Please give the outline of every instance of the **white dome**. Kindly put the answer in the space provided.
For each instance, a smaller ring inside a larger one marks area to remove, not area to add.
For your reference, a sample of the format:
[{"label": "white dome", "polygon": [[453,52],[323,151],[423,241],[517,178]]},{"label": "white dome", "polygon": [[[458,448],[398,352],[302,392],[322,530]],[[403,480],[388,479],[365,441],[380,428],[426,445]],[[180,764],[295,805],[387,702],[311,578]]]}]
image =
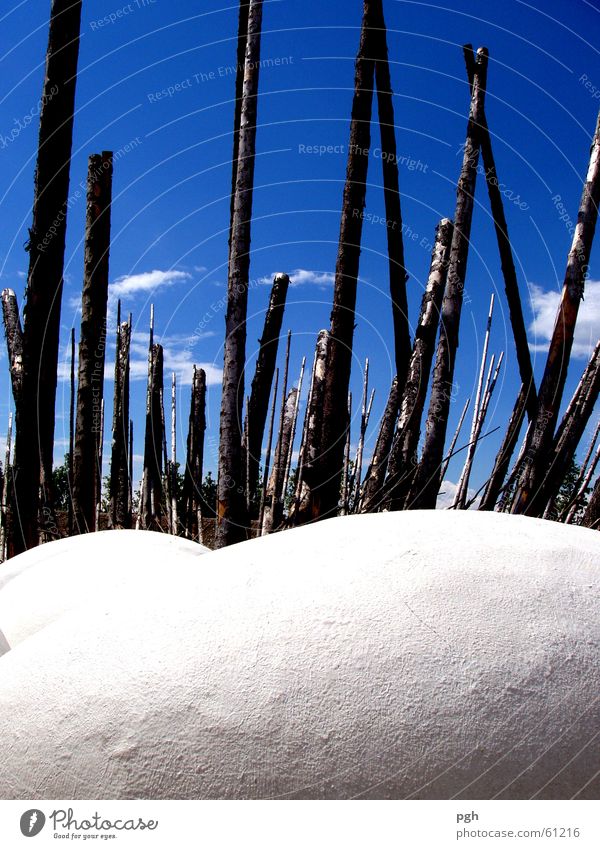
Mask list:
[{"label": "white dome", "polygon": [[[469,512],[430,511],[345,517],[213,552],[196,569],[183,573],[165,555],[159,589],[138,593],[126,588],[120,596],[69,613],[0,658],[0,740],[0,798],[453,798],[598,798],[600,744],[600,616],[600,537],[596,532],[520,517]],[[83,540],[93,551],[94,536]]]},{"label": "white dome", "polygon": [[0,655],[23,640],[78,606],[89,607],[105,597],[111,598],[122,595],[127,585],[134,594],[136,584],[155,586],[166,580],[165,563],[170,563],[168,568],[187,571],[197,565],[197,557],[209,550],[189,541],[161,533],[121,530],[69,537],[34,548],[0,566]]}]

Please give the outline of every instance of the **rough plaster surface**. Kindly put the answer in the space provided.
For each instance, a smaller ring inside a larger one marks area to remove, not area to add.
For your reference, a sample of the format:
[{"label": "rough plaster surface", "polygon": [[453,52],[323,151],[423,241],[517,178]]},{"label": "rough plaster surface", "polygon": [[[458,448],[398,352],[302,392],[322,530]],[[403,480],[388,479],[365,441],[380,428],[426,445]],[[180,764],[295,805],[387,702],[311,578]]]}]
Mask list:
[{"label": "rough plaster surface", "polygon": [[71,611],[0,658],[0,796],[7,798],[530,798],[598,798],[600,750],[600,536],[596,532],[524,518],[485,513],[437,511],[348,517],[242,544],[204,557],[195,571],[181,575],[165,560],[161,593],[126,593],[109,604]]},{"label": "rough plaster surface", "polygon": [[197,565],[199,556],[209,550],[186,540],[159,533],[122,530],[101,532],[93,535],[77,536],[50,543],[7,561],[6,565],[0,565],[0,655],[78,606],[89,607],[105,598],[112,599],[126,592],[135,594],[136,586],[159,587],[165,578],[165,563],[170,570],[188,571]]}]

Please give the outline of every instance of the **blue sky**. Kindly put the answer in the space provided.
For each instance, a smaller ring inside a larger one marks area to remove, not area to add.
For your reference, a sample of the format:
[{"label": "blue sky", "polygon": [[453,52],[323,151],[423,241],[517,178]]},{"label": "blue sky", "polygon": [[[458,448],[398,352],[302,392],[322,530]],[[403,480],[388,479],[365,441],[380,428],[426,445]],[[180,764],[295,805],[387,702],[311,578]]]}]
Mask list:
[{"label": "blue sky", "polygon": [[[62,324],[65,347],[71,327],[79,328],[87,156],[107,148],[115,151],[111,315],[117,292],[134,320],[133,415],[136,426],[136,455],[142,450],[145,361],[150,302],[156,306],[156,333],[165,346],[167,368],[176,370],[183,386],[179,399],[180,460],[183,454],[192,363],[204,364],[210,380],[207,467],[215,469],[223,342],[237,15],[237,3],[104,0],[84,3]],[[411,323],[417,319],[435,226],[441,217],[452,217],[469,101],[461,45],[467,41],[490,50],[487,110],[505,202],[537,374],[541,374],[570,244],[569,219],[575,220],[600,98],[600,7],[585,0],[490,3],[456,0],[451,7],[411,0],[385,0],[394,91],[407,264]],[[311,363],[317,331],[329,322],[356,53],[362,8],[361,0],[332,0],[326,3],[271,0],[265,4],[255,192],[248,335],[249,381],[273,271],[296,272],[283,327],[293,331],[291,374],[297,374],[303,354]],[[26,127],[23,118],[35,112],[41,93],[49,8],[47,0],[9,0],[1,12],[0,87],[0,270],[3,286],[13,287],[22,301],[37,135],[35,119]],[[501,429],[483,443],[472,482],[478,487],[488,473],[520,384],[484,180],[479,180],[450,433],[468,396],[474,393],[483,331],[491,292],[497,292],[491,352],[506,351],[505,363],[487,424]],[[371,358],[371,384],[377,392],[369,433],[370,450],[393,374],[385,228],[376,218],[384,217],[378,128],[374,125],[367,208],[372,217],[364,226],[352,388],[359,397],[364,358]],[[600,328],[600,261],[595,250],[567,392],[572,393]],[[57,459],[62,457],[68,437],[68,384],[60,381],[57,402]],[[4,431],[11,400],[7,368],[0,375],[0,430]],[[457,481],[463,458],[450,464],[449,479]],[[112,404],[111,380],[105,386],[108,410]]]}]

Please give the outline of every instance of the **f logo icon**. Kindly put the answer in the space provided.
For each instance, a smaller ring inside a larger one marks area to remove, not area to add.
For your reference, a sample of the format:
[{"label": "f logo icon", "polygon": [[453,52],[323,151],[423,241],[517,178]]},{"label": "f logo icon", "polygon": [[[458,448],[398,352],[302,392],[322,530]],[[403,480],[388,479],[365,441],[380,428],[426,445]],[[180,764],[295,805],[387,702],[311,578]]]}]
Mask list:
[{"label": "f logo icon", "polygon": [[33,837],[38,835],[42,830],[45,824],[46,818],[42,811],[38,809],[32,809],[27,811],[21,816],[20,823],[20,828],[23,835],[27,837]]}]

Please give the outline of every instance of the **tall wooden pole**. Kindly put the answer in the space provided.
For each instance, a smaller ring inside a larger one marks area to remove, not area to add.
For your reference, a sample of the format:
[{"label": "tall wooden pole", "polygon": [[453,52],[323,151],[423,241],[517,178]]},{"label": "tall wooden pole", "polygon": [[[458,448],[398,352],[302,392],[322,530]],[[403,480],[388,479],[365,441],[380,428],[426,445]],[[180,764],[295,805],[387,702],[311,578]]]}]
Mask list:
[{"label": "tall wooden pole", "polygon": [[453,384],[468,256],[480,146],[480,129],[486,92],[488,51],[481,47],[478,52],[462,166],[457,192],[457,202],[454,220],[454,229],[450,252],[447,284],[442,306],[440,336],[437,350],[423,452],[408,498],[415,509],[434,508],[441,483],[440,476],[450,405],[453,393]]},{"label": "tall wooden pole", "polygon": [[453,234],[453,223],[448,219],[442,219],[437,228],[431,259],[429,274],[422,300],[420,314],[405,384],[401,397],[397,430],[392,443],[388,469],[388,478],[385,488],[385,498],[391,509],[402,509],[411,478],[417,465],[417,452],[421,429],[421,422],[426,399],[440,318],[440,311],[447,281],[449,257]]},{"label": "tall wooden pole", "polygon": [[565,515],[559,516],[559,520],[563,520],[567,524],[571,523],[574,519],[584,500],[590,484],[600,461],[600,444],[592,461],[581,480],[578,480],[576,484],[576,494],[571,503],[565,511]]},{"label": "tall wooden pole", "polygon": [[277,274],[274,279],[260,343],[255,372],[252,382],[250,398],[247,409],[248,429],[248,487],[251,500],[258,485],[260,457],[271,391],[286,300],[289,284],[289,277],[285,274]]},{"label": "tall wooden pole", "polygon": [[75,411],[76,395],[75,372],[75,352],[76,348],[75,341],[75,329],[72,327],[71,331],[70,386],[69,413],[69,443],[68,466],[68,525],[69,535],[73,535],[74,525],[73,496],[74,447],[75,433]]},{"label": "tall wooden pole", "polygon": [[365,366],[363,378],[363,387],[359,436],[354,470],[353,487],[353,512],[356,512],[360,495],[360,489],[362,478],[362,473],[364,446],[367,424],[367,411],[368,397],[369,375],[369,361],[367,357],[365,362]]},{"label": "tall wooden pole", "polygon": [[291,472],[293,453],[293,449],[295,440],[300,401],[303,383],[306,362],[306,358],[303,356],[298,383],[298,391],[296,397],[296,402],[293,417],[291,435],[283,484],[283,491],[285,499]]},{"label": "tall wooden pole", "polygon": [[97,482],[95,495],[96,499],[95,519],[93,531],[98,531],[100,527],[100,517],[102,498],[103,476],[102,478],[103,460],[104,438],[105,410],[105,402],[103,398],[101,402],[100,419],[100,430],[96,445],[96,462],[97,466],[96,479]]},{"label": "tall wooden pole", "polygon": [[591,496],[583,516],[581,523],[582,526],[591,529],[600,530],[600,475],[596,481],[596,482]]},{"label": "tall wooden pole", "polygon": [[101,482],[98,478],[96,459],[101,410],[103,398],[105,354],[107,334],[107,315],[113,162],[112,153],[103,151],[102,155],[93,155],[89,158],[87,192],[87,202],[81,332],[80,336],[76,426],[75,435],[73,481],[74,532],[83,533],[94,530],[97,496]]},{"label": "tall wooden pole", "polygon": [[384,412],[381,421],[378,436],[372,458],[365,479],[361,501],[359,508],[363,513],[374,512],[379,508],[383,495],[382,489],[387,468],[397,420],[399,407],[399,393],[398,378],[394,377]]},{"label": "tall wooden pole", "polygon": [[314,518],[325,518],[336,515],[338,508],[346,433],[345,412],[350,380],[358,277],[371,135],[370,127],[374,84],[373,31],[374,0],[364,0],[362,29],[357,59],[346,180],[344,191],[330,330],[329,345],[323,397],[323,412],[319,452],[320,457],[313,489]]},{"label": "tall wooden pole", "polygon": [[258,524],[258,535],[262,536],[262,531],[264,519],[266,503],[266,495],[269,478],[275,416],[277,404],[279,377],[279,368],[276,369],[273,391],[273,396],[267,443],[265,462],[262,485]]},{"label": "tall wooden pole", "polygon": [[350,470],[351,427],[352,411],[352,392],[349,392],[348,397],[347,428],[347,432],[344,459],[344,467],[341,490],[341,504],[340,515],[347,515],[349,511]]},{"label": "tall wooden pole", "polygon": [[5,455],[4,472],[4,478],[2,490],[1,512],[0,523],[0,562],[4,562],[7,558],[8,536],[8,515],[9,491],[12,483],[11,454],[11,450],[13,419],[12,411],[9,416]]},{"label": "tall wooden pole", "polygon": [[[541,515],[549,502],[556,499],[562,482],[576,453],[577,448],[595,408],[600,392],[600,340],[585,371],[585,377],[572,414],[562,428],[560,437],[555,439],[547,462],[540,480],[535,501],[537,511],[535,515]],[[532,514],[533,504],[528,512]]]},{"label": "tall wooden pole", "polygon": [[141,511],[141,528],[161,530],[160,522],[162,513],[161,503],[162,499],[162,479],[164,446],[163,407],[162,403],[163,383],[163,350],[161,345],[153,344],[150,357],[149,389],[147,399],[143,481]]},{"label": "tall wooden pole", "polygon": [[386,227],[389,263],[389,277],[394,333],[394,345],[396,372],[400,386],[404,385],[411,349],[411,345],[406,284],[408,279],[405,263],[397,149],[393,97],[389,64],[386,30],[382,0],[377,0],[373,5],[373,15],[372,19],[374,52],[376,58],[375,71],[382,156],[384,197],[386,214]]},{"label": "tall wooden pole", "polygon": [[524,419],[528,394],[524,385],[522,384],[510,418],[506,434],[496,457],[492,473],[487,483],[478,509],[482,511],[493,511],[498,500],[510,463]]},{"label": "tall wooden pole", "polygon": [[[491,209],[498,246],[516,352],[522,383],[527,388],[526,405],[530,419],[534,417],[536,412],[537,397],[530,354],[517,277],[499,180],[485,110],[483,109],[480,116],[481,122],[479,130],[480,134],[481,152]],[[475,76],[476,62],[472,46],[468,44],[463,48],[470,86],[472,88]]]},{"label": "tall wooden pole", "polygon": [[110,495],[111,527],[121,529],[131,528],[131,512],[129,492],[130,488],[130,480],[128,456],[130,452],[130,438],[129,397],[131,328],[128,322],[122,322],[117,331],[117,347],[115,360],[111,470],[111,491]]},{"label": "tall wooden pole", "polygon": [[321,452],[321,427],[323,412],[323,401],[330,335],[328,330],[322,330],[318,333],[311,386],[305,420],[305,434],[301,467],[300,467],[293,518],[293,524],[301,524],[318,519],[316,487],[318,483],[319,467],[322,461]]},{"label": "tall wooden pole", "polygon": [[283,516],[285,494],[283,490],[284,468],[288,454],[291,436],[294,412],[298,390],[294,387],[286,397],[281,420],[278,440],[275,455],[275,462],[268,482],[261,535],[267,535],[280,527]]},{"label": "tall wooden pole", "polygon": [[461,477],[459,481],[458,494],[453,505],[455,509],[469,509],[477,496],[472,497],[468,502],[468,488],[476,453],[481,437],[487,414],[504,358],[504,352],[501,352],[494,372],[494,357],[491,359],[485,393],[481,405],[475,428],[472,432],[469,443],[467,456]]},{"label": "tall wooden pole", "polygon": [[524,456],[511,512],[532,515],[538,514],[545,507],[546,491],[541,485],[546,473],[555,429],[565,386],[579,308],[584,293],[585,281],[588,273],[590,254],[598,216],[598,205],[600,201],[600,117],[599,113],[592,145],[590,160],[579,209],[578,219],[569,255],[561,300],[550,345],[543,377],[539,390],[537,412]]},{"label": "tall wooden pole", "polygon": [[177,390],[176,373],[172,371],[171,396],[171,456],[170,461],[171,487],[171,526],[170,531],[172,535],[178,535],[179,528],[178,517],[177,492],[177,452],[176,429],[177,424],[176,405],[176,394]]},{"label": "tall wooden pole", "polygon": [[[191,400],[188,429],[186,463],[183,492],[184,518],[187,536],[192,539],[196,535],[199,542],[202,542],[202,501],[201,496],[203,472],[204,444],[206,425],[206,376],[205,371],[194,366],[191,393]],[[198,534],[193,533],[196,525]]]},{"label": "tall wooden pole", "polygon": [[2,303],[3,319],[6,338],[12,389],[15,406],[21,404],[23,372],[23,334],[16,295],[13,290],[7,288],[2,291]]},{"label": "tall wooden pole", "polygon": [[220,429],[217,526],[215,544],[219,548],[244,540],[247,534],[248,518],[246,514],[245,478],[242,460],[242,413],[244,397],[244,377],[246,342],[246,326],[250,257],[250,242],[255,155],[263,0],[250,0],[248,14],[247,43],[240,120],[238,159],[234,165],[236,185],[234,195],[229,262],[228,291]]},{"label": "tall wooden pole", "polygon": [[465,419],[471,402],[471,398],[468,398],[464,406],[456,429],[453,437],[445,460],[442,466],[440,477],[441,482],[443,483],[451,460],[454,454],[454,451],[464,424]]},{"label": "tall wooden pole", "polygon": [[486,369],[494,306],[494,294],[492,294],[490,302],[480,366],[479,376],[472,419],[469,446],[462,474],[457,487],[453,507],[460,509],[464,508],[466,500],[470,470],[475,452],[477,447],[476,436],[479,418],[481,414],[482,396],[484,375]]},{"label": "tall wooden pole", "polygon": [[39,144],[35,176],[32,223],[28,247],[29,258],[24,325],[22,402],[15,411],[16,434],[15,455],[15,497],[17,518],[14,541],[16,554],[39,543],[38,512],[40,486],[45,507],[43,516],[50,515],[52,506],[52,472],[54,443],[55,409],[66,226],[69,192],[69,183],[82,4],[81,0],[51,0],[49,35],[40,117]]}]

